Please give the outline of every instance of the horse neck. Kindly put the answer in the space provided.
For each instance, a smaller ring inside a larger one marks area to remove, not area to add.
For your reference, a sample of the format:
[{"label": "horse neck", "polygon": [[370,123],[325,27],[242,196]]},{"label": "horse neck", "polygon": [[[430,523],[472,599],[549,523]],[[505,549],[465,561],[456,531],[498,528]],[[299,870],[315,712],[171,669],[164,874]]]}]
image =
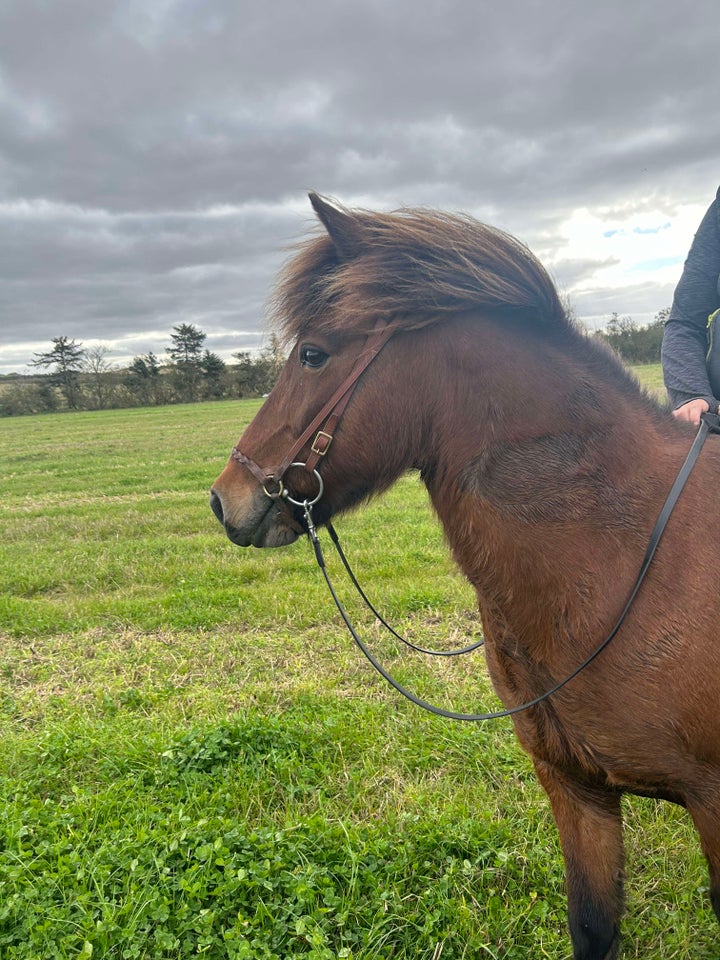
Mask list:
[{"label": "horse neck", "polygon": [[460,327],[460,342],[445,371],[445,402],[435,398],[431,448],[423,474],[458,564],[476,588],[482,605],[490,605],[515,623],[514,630],[537,636],[554,631],[559,619],[587,620],[578,603],[583,593],[605,591],[608,609],[615,609],[638,568],[652,524],[671,481],[674,460],[653,411],[625,385],[595,372],[597,357],[568,357],[540,341],[526,343],[489,324],[483,335],[474,332],[474,349],[469,348],[467,328]]}]

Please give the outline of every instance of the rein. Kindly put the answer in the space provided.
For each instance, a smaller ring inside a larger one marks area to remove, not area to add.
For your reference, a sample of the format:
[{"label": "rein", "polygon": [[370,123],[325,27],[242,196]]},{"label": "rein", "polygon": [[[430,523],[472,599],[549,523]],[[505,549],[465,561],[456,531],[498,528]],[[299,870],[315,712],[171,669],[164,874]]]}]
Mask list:
[{"label": "rein", "polygon": [[[354,628],[336,592],[328,574],[321,545],[312,518],[312,506],[304,503],[305,517],[316,559],[334,602],[354,641],[365,656],[379,674],[410,702],[433,714],[454,720],[477,721],[505,718],[539,705],[556,693],[588,667],[613,640],[624,621],[644,580],[668,521],[694,466],[709,433],[720,433],[720,415],[706,413],[702,415],[699,430],[670,490],[656,521],[637,577],[622,612],[608,635],[588,657],[570,674],[539,696],[529,701],[513,707],[494,712],[480,713],[461,713],[438,707],[419,698],[393,678],[377,660]],[[348,565],[331,524],[326,524],[345,566],[354,582],[355,578]],[[450,652],[449,656],[467,652],[481,644],[476,644],[464,650]],[[374,609],[358,586],[361,595],[370,608]],[[393,634],[406,643],[395,631],[389,628]],[[381,622],[387,626],[380,616]]]},{"label": "rein", "polygon": [[[282,498],[295,506],[302,508],[309,538],[313,546],[315,557],[337,609],[356,644],[376,671],[406,699],[432,714],[455,720],[478,721],[504,718],[539,705],[563,688],[588,667],[613,640],[623,623],[644,580],[670,516],[691,473],[709,433],[720,433],[720,415],[707,413],[702,415],[699,430],[661,509],[654,526],[636,579],[621,614],[610,632],[598,646],[575,670],[544,693],[529,701],[500,711],[481,713],[461,713],[438,707],[423,700],[399,683],[378,661],[357,632],[338,596],[328,573],[322,548],[312,516],[312,508],[322,497],[325,488],[318,467],[331,445],[336,427],[352,396],[358,380],[392,335],[393,329],[381,320],[369,335],[350,373],[291,447],[276,472],[268,472],[236,447],[232,450],[231,459],[247,468],[260,483],[266,495],[272,499]],[[367,597],[352,571],[333,526],[329,521],[326,526],[344,567],[362,599],[374,615],[393,636],[417,652],[435,656],[455,656],[471,652],[483,644],[482,640],[461,649],[448,651],[427,650],[408,641],[395,631],[380,615]],[[314,475],[319,486],[315,498],[300,500],[292,497],[283,482],[286,472],[294,466]],[[314,433],[309,454],[303,462],[295,460]]]},{"label": "rein", "polygon": [[483,638],[463,648],[451,650],[433,650],[421,647],[402,636],[383,618],[369,599],[358,581],[352,569],[341,545],[336,531],[331,522],[327,521],[325,525],[335,547],[339,557],[352,583],[362,600],[377,620],[397,639],[407,647],[419,653],[430,656],[445,657],[452,657],[462,655],[471,652],[485,644]]}]

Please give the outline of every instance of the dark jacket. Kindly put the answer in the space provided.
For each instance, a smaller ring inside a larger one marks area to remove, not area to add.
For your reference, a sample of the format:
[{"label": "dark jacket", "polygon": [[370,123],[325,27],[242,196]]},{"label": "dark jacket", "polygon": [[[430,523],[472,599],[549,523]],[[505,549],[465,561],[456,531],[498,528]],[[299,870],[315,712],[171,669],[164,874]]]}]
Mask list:
[{"label": "dark jacket", "polygon": [[662,349],[662,361],[665,384],[674,409],[694,399],[704,398],[713,412],[717,411],[720,398],[714,396],[709,382],[705,359],[707,351],[707,318],[720,307],[720,189],[702,220],[689,251],[680,280],[676,288],[670,315],[665,328]]}]

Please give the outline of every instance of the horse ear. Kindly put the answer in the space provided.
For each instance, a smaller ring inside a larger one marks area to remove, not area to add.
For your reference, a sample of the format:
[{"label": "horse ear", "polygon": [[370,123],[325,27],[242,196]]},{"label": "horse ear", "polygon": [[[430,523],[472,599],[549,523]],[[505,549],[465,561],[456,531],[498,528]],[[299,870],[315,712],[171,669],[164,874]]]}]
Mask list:
[{"label": "horse ear", "polygon": [[358,255],[362,246],[363,234],[360,222],[349,212],[330,203],[324,198],[314,192],[309,192],[309,198],[312,206],[321,222],[327,231],[341,260],[351,259]]}]

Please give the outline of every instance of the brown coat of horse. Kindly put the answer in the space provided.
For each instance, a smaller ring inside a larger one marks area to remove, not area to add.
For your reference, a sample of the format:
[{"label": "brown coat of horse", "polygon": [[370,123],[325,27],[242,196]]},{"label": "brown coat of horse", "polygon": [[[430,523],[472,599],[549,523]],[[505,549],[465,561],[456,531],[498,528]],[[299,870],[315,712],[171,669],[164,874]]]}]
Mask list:
[{"label": "brown coat of horse", "polygon": [[[657,514],[689,447],[691,435],[639,389],[614,356],[568,321],[549,276],[526,248],[510,237],[467,218],[422,211],[381,214],[345,211],[310,195],[327,232],[307,242],[285,270],[275,302],[279,323],[294,348],[276,387],[237,445],[246,456],[273,469],[346,376],[378,318],[392,325],[394,334],[361,377],[320,469],[326,490],[314,513],[319,523],[386,488],[408,469],[420,471],[458,564],[477,592],[492,683],[507,707],[531,700],[568,674],[597,647],[614,624],[634,583]],[[720,476],[720,439],[710,438],[678,503],[639,595],[615,640],[583,673],[543,704],[512,717],[518,738],[530,755],[552,805],[566,864],[570,930],[576,960],[612,960],[618,953],[624,862],[620,801],[624,791],[685,805],[697,828],[709,867],[712,907],[720,918],[720,642],[717,628],[720,521],[708,506]],[[271,547],[293,542],[304,530],[301,513],[281,499],[270,499],[252,472],[232,458],[212,488],[212,505],[234,543]],[[296,499],[314,495],[314,477],[295,468],[287,477]],[[310,443],[296,458],[305,461]]]}]

